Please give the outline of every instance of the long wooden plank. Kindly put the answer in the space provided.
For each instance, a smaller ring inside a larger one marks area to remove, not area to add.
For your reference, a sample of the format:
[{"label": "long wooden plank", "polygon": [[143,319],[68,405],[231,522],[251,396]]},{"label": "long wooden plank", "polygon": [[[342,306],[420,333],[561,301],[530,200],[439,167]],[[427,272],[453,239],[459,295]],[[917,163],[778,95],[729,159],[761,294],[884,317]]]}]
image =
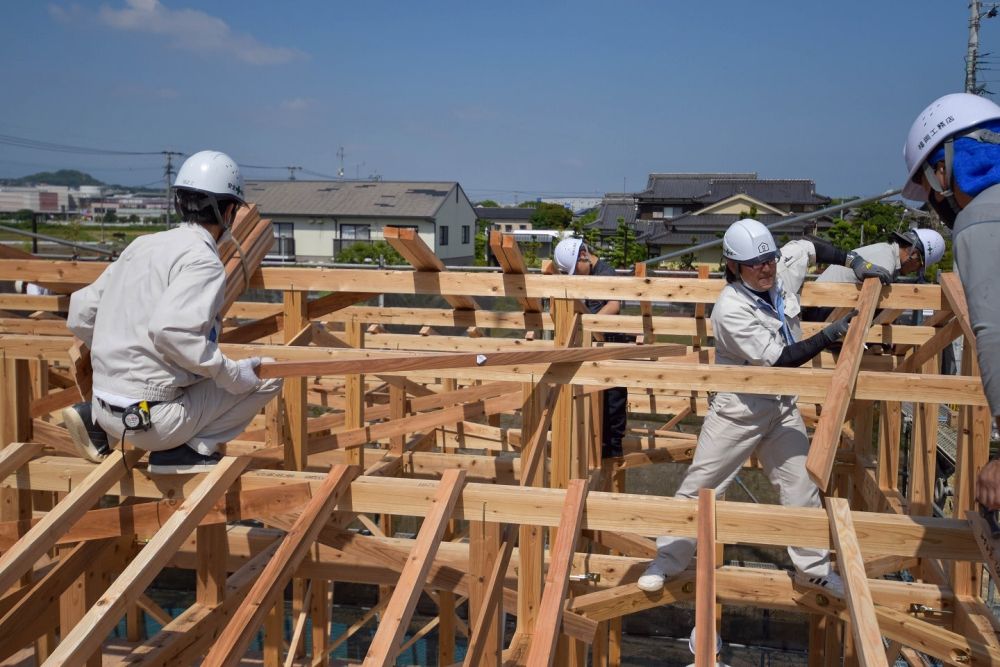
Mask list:
[{"label": "long wooden plank", "polygon": [[[982,561],[982,556],[966,520],[902,516],[865,512],[852,513],[863,556],[890,555]],[[827,515],[822,509],[758,505],[725,501],[717,503],[717,534],[719,542],[781,546],[790,545],[826,549],[832,548]],[[593,492],[588,495],[584,524],[585,529],[634,533],[645,536],[672,535],[696,537],[690,518],[696,510],[694,501],[646,495]],[[524,488],[474,483],[466,484],[455,518],[547,526],[557,526],[566,491],[554,489]],[[357,478],[339,510],[368,513],[389,513],[404,516],[425,516],[432,507],[427,492],[434,485],[424,479]],[[1,482],[4,487],[50,491],[65,491],[81,484],[94,465],[64,457],[38,457]],[[150,480],[144,473],[134,472],[120,485],[113,485],[107,492],[150,498],[182,498],[191,493],[197,483],[183,476]],[[250,490],[300,481],[317,489],[324,478],[322,474],[277,470],[259,470],[243,474],[240,487]]]},{"label": "long wooden plank", "polygon": [[462,492],[465,476],[464,471],[450,470],[445,472],[431,502],[431,506],[418,533],[416,544],[400,576],[399,581],[387,606],[382,621],[373,639],[363,664],[371,666],[380,665],[387,667],[395,663],[401,641],[405,633],[448,521]]},{"label": "long wooden plank", "polygon": [[115,450],[97,467],[91,465],[89,473],[79,486],[74,488],[15,544],[0,557],[0,591],[5,591],[16,583],[19,578],[29,571],[35,562],[56,543],[60,535],[64,533],[98,501],[117,482],[130,473],[130,469],[143,455],[144,451],[131,451],[124,454]]},{"label": "long wooden plank", "polygon": [[807,471],[815,483],[825,491],[832,471],[837,448],[840,442],[840,434],[857,378],[864,349],[865,334],[871,325],[882,286],[876,278],[868,278],[864,282],[858,304],[858,313],[851,322],[823,406],[823,410],[813,436],[806,462]]},{"label": "long wooden plank", "polygon": [[98,648],[125,612],[127,605],[135,600],[146,588],[173,553],[195,528],[201,518],[238,478],[249,462],[246,458],[224,457],[213,471],[204,476],[193,493],[185,499],[181,507],[145,546],[82,619],[72,630],[64,634],[62,642],[43,664],[49,666],[80,664]]},{"label": "long wooden plank", "polygon": [[[506,275],[523,275],[528,273],[525,261],[515,238],[511,235],[505,235],[497,230],[491,230],[489,237],[490,249]],[[518,301],[523,311],[537,313],[542,311],[542,305],[539,299],[518,298]]]},{"label": "long wooden plank", "polygon": [[695,640],[695,667],[715,667],[716,643],[716,549],[715,493],[713,489],[700,489],[698,496],[698,532],[696,573]]},{"label": "long wooden plank", "polygon": [[[462,295],[492,297],[500,296],[548,298],[555,294],[572,299],[626,299],[643,301],[689,303],[714,303],[725,283],[721,278],[701,281],[681,278],[653,278],[547,275],[508,276],[493,274],[473,274],[460,272],[382,271],[363,269],[337,269],[320,267],[298,268],[267,267],[259,270],[252,276],[251,287],[277,290],[294,289],[311,291]],[[107,266],[107,262],[80,262],[45,260],[0,259],[0,280],[22,279],[60,284],[88,284],[94,281]],[[879,304],[880,308],[944,310],[946,306],[939,285],[896,284],[886,288]],[[807,306],[854,307],[858,301],[858,290],[855,285],[811,282],[804,285],[801,302]]]},{"label": "long wooden plank", "polygon": [[490,575],[484,583],[483,601],[478,610],[470,628],[470,636],[466,656],[463,664],[467,667],[476,667],[486,661],[485,655],[489,633],[489,627],[502,604],[503,584],[514,549],[513,542],[513,534],[511,530],[507,535],[496,556]]},{"label": "long wooden plank", "polygon": [[238,665],[267,613],[283,593],[285,587],[342,496],[361,470],[354,466],[338,465],[331,469],[319,490],[304,510],[206,657],[203,664],[215,667]]},{"label": "long wooden plank", "polygon": [[534,633],[529,648],[526,664],[530,667],[539,667],[553,664],[556,644],[559,636],[569,583],[570,568],[582,525],[588,491],[588,480],[574,479],[569,482],[560,518],[558,534],[551,550],[551,555]]},{"label": "long wooden plank", "polygon": [[972,329],[968,311],[968,306],[963,287],[958,274],[954,273],[943,273],[940,277],[941,287],[944,298],[950,306],[960,324],[964,336],[971,341],[975,341],[975,335]]},{"label": "long wooden plank", "polygon": [[837,550],[839,567],[843,578],[851,621],[851,630],[855,640],[855,647],[862,667],[887,667],[886,656],[876,617],[864,563],[858,543],[848,501],[842,498],[828,497],[826,501],[832,534]]},{"label": "long wooden plank", "polygon": [[487,354],[457,353],[453,354],[434,354],[404,357],[371,358],[336,361],[320,359],[310,362],[270,362],[262,364],[257,371],[261,378],[302,376],[309,375],[337,375],[363,372],[368,374],[455,368],[468,368],[538,364],[578,363],[582,362],[615,359],[656,358],[662,356],[680,356],[686,353],[686,348],[676,345],[654,345],[649,346],[556,349],[540,351],[523,351],[495,352]]}]

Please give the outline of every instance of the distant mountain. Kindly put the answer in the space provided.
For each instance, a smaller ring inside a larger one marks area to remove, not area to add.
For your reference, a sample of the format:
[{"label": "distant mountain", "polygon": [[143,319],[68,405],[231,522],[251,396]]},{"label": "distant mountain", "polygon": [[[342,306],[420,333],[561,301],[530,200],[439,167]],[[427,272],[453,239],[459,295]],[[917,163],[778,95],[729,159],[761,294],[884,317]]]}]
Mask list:
[{"label": "distant mountain", "polygon": [[85,185],[103,186],[105,184],[86,173],[75,170],[64,170],[52,172],[41,172],[14,179],[1,179],[0,183],[13,186],[26,186],[38,184],[56,185],[74,187]]}]

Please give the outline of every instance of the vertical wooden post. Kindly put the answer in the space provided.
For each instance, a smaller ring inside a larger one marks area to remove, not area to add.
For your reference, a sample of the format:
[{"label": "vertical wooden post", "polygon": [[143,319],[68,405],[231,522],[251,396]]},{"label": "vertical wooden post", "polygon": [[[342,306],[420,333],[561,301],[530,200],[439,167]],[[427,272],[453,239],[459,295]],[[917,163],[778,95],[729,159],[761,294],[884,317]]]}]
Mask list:
[{"label": "vertical wooden post", "polygon": [[698,532],[696,575],[696,608],[695,663],[696,667],[715,667],[716,627],[716,601],[715,520],[715,493],[713,489],[700,489],[698,497]]},{"label": "vertical wooden post", "polygon": [[[282,391],[290,434],[290,440],[285,447],[285,468],[289,470],[305,470],[308,464],[308,443],[307,422],[308,414],[306,377],[289,377],[284,380]],[[307,291],[287,290],[283,294],[283,339],[286,344],[291,344],[302,329],[308,325],[309,320],[308,316]],[[298,618],[306,606],[305,593],[308,586],[307,581],[297,578],[292,580],[292,618]],[[305,646],[300,644],[289,648],[298,658],[305,655]],[[314,647],[319,655],[319,647]]]},{"label": "vertical wooden post", "polygon": [[877,473],[880,489],[893,490],[898,490],[900,446],[901,406],[899,402],[885,401],[881,403],[878,461]]},{"label": "vertical wooden post", "polygon": [[214,607],[222,603],[224,599],[227,573],[228,547],[226,524],[212,524],[196,527],[197,575],[196,598],[197,602],[207,607]]},{"label": "vertical wooden post", "polygon": [[[938,439],[938,426],[939,404],[916,403],[914,416],[909,461],[909,482],[907,492],[911,516],[931,516],[933,511],[933,502],[936,455]],[[936,374],[939,362],[936,356],[924,364],[921,373]]]},{"label": "vertical wooden post", "polygon": [[[489,592],[486,586],[499,553],[501,536],[500,525],[492,522],[469,521],[469,569],[472,576],[472,583],[470,587],[469,607],[470,629],[472,620],[478,616],[478,611],[487,601]],[[502,607],[497,611],[484,634],[484,649],[479,665],[486,667],[497,667],[500,663],[500,653],[502,648],[503,630],[503,614]]]},{"label": "vertical wooden post", "polygon": [[[543,566],[544,532],[540,526],[529,524],[521,524],[519,528],[519,550],[517,627],[516,634],[522,639],[533,636],[541,595],[541,590]],[[548,391],[555,391],[540,383],[523,385],[524,403],[522,409],[522,433],[533,433],[542,419],[542,413]],[[541,463],[530,478],[522,478],[521,486],[540,487],[545,485],[545,459],[543,450]],[[544,440],[537,445],[544,446]]]},{"label": "vertical wooden post", "polygon": [[[551,430],[551,460],[550,483],[551,488],[566,488],[571,477],[572,446],[574,442],[573,385],[562,385],[551,390],[559,393],[554,413]],[[566,299],[552,299],[550,305],[555,324],[554,346],[565,347],[572,339],[574,334],[572,327],[575,321],[575,301]],[[550,543],[555,541],[555,529],[550,534]]]}]

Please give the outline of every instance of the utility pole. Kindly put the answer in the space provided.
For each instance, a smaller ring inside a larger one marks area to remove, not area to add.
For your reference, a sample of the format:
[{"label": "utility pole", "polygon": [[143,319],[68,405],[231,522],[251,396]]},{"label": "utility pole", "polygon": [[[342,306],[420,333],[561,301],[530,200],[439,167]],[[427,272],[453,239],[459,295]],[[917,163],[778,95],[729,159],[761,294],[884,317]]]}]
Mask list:
[{"label": "utility pole", "polygon": [[168,230],[170,227],[170,215],[172,207],[172,184],[174,171],[171,159],[175,156],[181,157],[184,153],[173,151],[162,151],[161,153],[166,156],[165,177],[165,225]]},{"label": "utility pole", "polygon": [[979,40],[980,12],[980,4],[979,0],[970,0],[970,6],[969,37],[966,61],[965,92],[976,94],[977,90],[976,76]]},{"label": "utility pole", "polygon": [[343,178],[344,176],[344,160],[345,154],[343,146],[340,146],[337,152],[337,156],[339,157],[340,161],[340,167],[338,171],[338,177]]},{"label": "utility pole", "polygon": [[301,166],[287,166],[286,168],[289,172],[289,180],[292,181],[296,180],[294,171],[303,169]]}]

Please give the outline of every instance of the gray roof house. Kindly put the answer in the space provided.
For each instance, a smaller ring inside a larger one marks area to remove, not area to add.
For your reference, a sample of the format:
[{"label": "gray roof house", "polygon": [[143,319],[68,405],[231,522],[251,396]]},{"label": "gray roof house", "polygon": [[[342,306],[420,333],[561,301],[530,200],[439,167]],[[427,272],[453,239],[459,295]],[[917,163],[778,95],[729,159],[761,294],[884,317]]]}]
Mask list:
[{"label": "gray roof house", "polygon": [[357,243],[370,244],[383,239],[383,229],[387,226],[413,227],[441,260],[448,264],[460,265],[471,264],[474,256],[475,210],[458,182],[357,181],[255,181],[246,182],[247,200],[257,204],[263,217],[271,218],[275,226],[276,248],[270,257],[303,262],[336,262],[339,251]]}]

